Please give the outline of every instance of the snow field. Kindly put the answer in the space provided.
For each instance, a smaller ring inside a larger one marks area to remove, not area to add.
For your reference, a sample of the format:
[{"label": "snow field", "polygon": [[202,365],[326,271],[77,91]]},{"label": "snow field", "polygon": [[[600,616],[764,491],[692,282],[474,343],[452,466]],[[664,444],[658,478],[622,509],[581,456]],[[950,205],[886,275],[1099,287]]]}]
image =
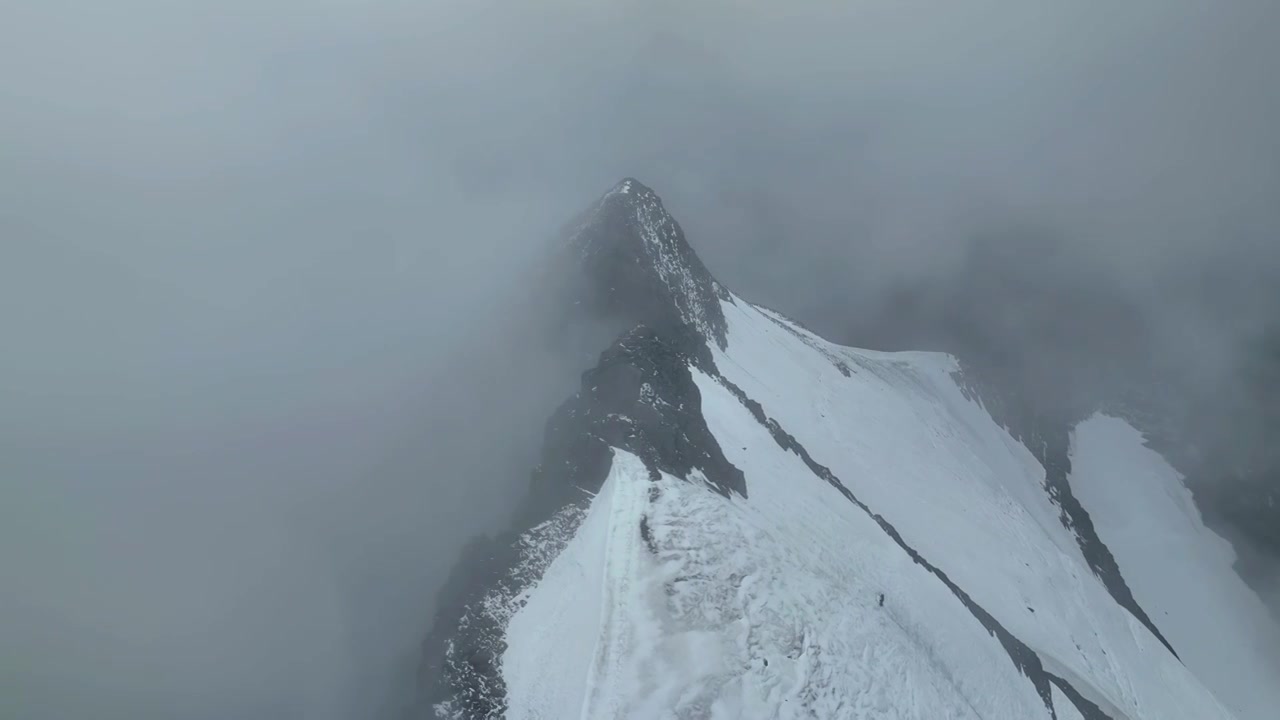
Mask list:
[{"label": "snow field", "polygon": [[[785,449],[718,378],[694,368],[704,418],[728,459],[745,474],[749,497],[723,498],[698,479],[662,476],[655,483],[638,457],[616,448],[610,473],[573,538],[522,599],[508,626],[502,669],[512,719],[680,718],[1017,719],[1050,718],[1049,709],[1000,643],[941,580],[911,558],[877,522]],[[1043,665],[1116,720],[1212,720],[1232,717],[1193,672],[1224,694],[1256,693],[1261,676],[1230,670],[1239,684],[1227,687],[1208,668],[1213,662],[1239,667],[1234,645],[1253,625],[1235,588],[1227,598],[1186,588],[1187,583],[1225,583],[1231,560],[1188,512],[1189,502],[1151,457],[1137,453],[1121,427],[1084,425],[1077,431],[1072,481],[1139,600],[1188,663],[1186,667],[1112,597],[1092,573],[1044,487],[1044,469],[955,381],[956,363],[946,355],[872,353],[831,345],[770,312],[737,300],[722,304],[729,328],[727,349],[712,348],[717,370],[754,400],[863,503],[897,529],[902,539],[1038,655]],[[1097,508],[1143,503],[1152,526],[1133,527]],[[1214,617],[1227,651],[1185,629]],[[1084,719],[1056,686],[1051,694],[1058,720]],[[1187,562],[1153,570],[1160,548],[1174,548]],[[1115,496],[1111,476],[1144,477],[1126,496]],[[1242,705],[1241,720],[1261,719]]]}]

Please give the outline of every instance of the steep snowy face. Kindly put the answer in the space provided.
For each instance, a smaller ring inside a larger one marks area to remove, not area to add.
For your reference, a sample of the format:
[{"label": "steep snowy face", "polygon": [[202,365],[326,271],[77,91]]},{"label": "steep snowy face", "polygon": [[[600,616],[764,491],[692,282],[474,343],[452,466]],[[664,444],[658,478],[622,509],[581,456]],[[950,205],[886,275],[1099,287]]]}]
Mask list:
[{"label": "steep snowy face", "polygon": [[[1134,466],[1112,463],[1117,454],[1092,452],[1095,427],[1082,427],[1072,453],[1066,441],[1025,444],[994,420],[950,356],[924,353],[877,353],[832,345],[779,315],[732,295],[711,278],[651,190],[625,180],[598,202],[575,227],[570,247],[581,257],[595,313],[642,323],[616,340],[548,424],[543,460],[509,534],[475,542],[451,579],[424,651],[422,716],[453,718],[977,718],[1121,720],[1221,719],[1261,720],[1279,701],[1264,672],[1236,673],[1229,684],[1206,658],[1224,666],[1257,661],[1239,642],[1261,618],[1240,615],[1242,585],[1175,607],[1161,598],[1225,573],[1220,546],[1174,502],[1146,502],[1162,532],[1175,535],[1197,571],[1140,572],[1153,550],[1124,539],[1096,479],[1121,482]],[[1225,630],[1211,639],[1184,629],[1196,617]],[[1094,480],[1084,494],[1074,491],[1084,473]]]},{"label": "steep snowy face", "polygon": [[1280,630],[1271,619],[1266,607],[1234,571],[1236,556],[1230,544],[1207,528],[1181,477],[1165,459],[1144,445],[1144,436],[1123,420],[1098,414],[1077,425],[1073,433],[1071,447],[1073,466],[1071,481],[1082,504],[1091,511],[1100,537],[1110,546],[1137,599],[1150,610],[1182,655],[1183,662],[1241,718],[1265,718],[1280,715]]}]

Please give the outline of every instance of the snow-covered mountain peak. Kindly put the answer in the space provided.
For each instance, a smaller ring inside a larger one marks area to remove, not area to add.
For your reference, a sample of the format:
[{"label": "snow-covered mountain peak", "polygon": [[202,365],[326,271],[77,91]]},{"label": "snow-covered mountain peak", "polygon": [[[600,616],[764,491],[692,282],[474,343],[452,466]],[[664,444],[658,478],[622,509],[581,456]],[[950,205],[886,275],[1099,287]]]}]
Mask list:
[{"label": "snow-covered mountain peak", "polygon": [[724,347],[724,320],[719,301],[728,297],[727,291],[717,282],[687,242],[679,224],[668,213],[658,195],[636,179],[627,178],[619,182],[578,218],[569,235],[570,247],[582,263],[588,283],[588,302],[598,313],[623,318],[628,325],[644,323],[666,334],[686,328]]},{"label": "snow-covered mountain peak", "polygon": [[884,353],[839,346],[720,287],[698,259],[655,193],[634,180],[623,180],[585,212],[570,235],[586,281],[586,307],[626,326],[546,425],[543,455],[508,533],[471,544],[442,592],[435,623],[424,644],[422,717],[507,719],[592,718],[791,718],[1017,720],[1270,720],[1280,703],[1280,666],[1249,638],[1276,631],[1261,604],[1230,570],[1231,557],[1189,508],[1181,480],[1125,421],[1100,417],[1060,423],[997,401],[960,375],[955,359],[934,353]]}]

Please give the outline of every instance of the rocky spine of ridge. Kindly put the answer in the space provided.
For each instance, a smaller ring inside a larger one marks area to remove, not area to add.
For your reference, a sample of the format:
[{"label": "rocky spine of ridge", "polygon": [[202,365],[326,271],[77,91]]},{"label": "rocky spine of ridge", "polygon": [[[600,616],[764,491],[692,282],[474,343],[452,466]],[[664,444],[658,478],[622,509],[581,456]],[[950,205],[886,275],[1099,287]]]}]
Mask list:
[{"label": "rocky spine of ridge", "polygon": [[627,330],[600,355],[598,365],[583,374],[579,391],[559,408],[546,424],[541,464],[533,471],[529,490],[516,512],[510,530],[495,538],[478,537],[466,547],[439,596],[433,625],[423,644],[420,701],[411,714],[415,717],[500,718],[506,711],[506,694],[500,668],[506,623],[521,605],[521,593],[539,578],[576,532],[591,498],[603,485],[612,464],[612,447],[624,448],[642,459],[655,481],[661,473],[704,482],[723,496],[748,493],[742,472],[725,458],[701,414],[701,399],[689,366],[713,367],[709,343],[725,344],[725,321],[718,299],[729,298],[688,245],[678,224],[666,213],[657,195],[633,179],[620,182],[582,215],[569,233],[568,262],[579,271],[568,314],[582,313]]},{"label": "rocky spine of ridge", "polygon": [[680,226],[666,211],[657,193],[630,177],[620,182],[583,214],[569,231],[569,250],[580,264],[580,276],[585,282],[579,302],[593,312],[630,326],[645,324],[665,336],[691,336],[690,351],[709,341],[724,349],[726,341],[726,322],[718,300],[729,300],[729,293],[717,282],[687,242]]}]

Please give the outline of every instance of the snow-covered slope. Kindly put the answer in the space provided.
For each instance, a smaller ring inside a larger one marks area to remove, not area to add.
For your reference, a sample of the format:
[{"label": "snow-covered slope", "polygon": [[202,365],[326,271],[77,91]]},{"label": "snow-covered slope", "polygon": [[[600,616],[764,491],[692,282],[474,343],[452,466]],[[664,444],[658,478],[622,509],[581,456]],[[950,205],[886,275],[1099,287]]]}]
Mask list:
[{"label": "snow-covered slope", "polygon": [[1097,414],[1075,428],[1072,447],[1072,483],[1079,498],[1095,519],[1099,535],[1112,549],[1137,598],[1153,614],[1190,669],[1242,719],[1280,718],[1280,633],[1264,604],[1233,570],[1236,556],[1230,544],[1207,528],[1180,476],[1164,459],[1144,445],[1144,436],[1122,419]]},{"label": "snow-covered slope", "polygon": [[[784,318],[731,294],[709,276],[651,190],[630,179],[608,193],[578,225],[571,246],[593,282],[595,310],[641,326],[627,331],[583,378],[582,390],[550,420],[544,461],[510,535],[477,543],[456,572],[425,648],[423,715],[447,717],[570,718],[1026,718],[1150,720],[1233,718],[1211,691],[1266,694],[1261,674],[1232,685],[1206,683],[1173,652],[1204,658],[1203,639],[1180,630],[1166,643],[1157,597],[1180,588],[1140,580],[1133,594],[1121,574],[1140,557],[1126,543],[1117,563],[1106,545],[1116,526],[1095,494],[1080,508],[1065,479],[1051,481],[1039,459],[992,418],[948,355],[875,353],[832,345]],[[1232,605],[1208,601],[1194,610],[1238,634],[1258,619],[1229,616]],[[1085,462],[1076,448],[1077,472],[1100,476],[1108,470]],[[1207,538],[1187,531],[1178,540],[1198,548]],[[1262,718],[1244,711],[1259,704],[1233,702],[1243,720]]]}]

